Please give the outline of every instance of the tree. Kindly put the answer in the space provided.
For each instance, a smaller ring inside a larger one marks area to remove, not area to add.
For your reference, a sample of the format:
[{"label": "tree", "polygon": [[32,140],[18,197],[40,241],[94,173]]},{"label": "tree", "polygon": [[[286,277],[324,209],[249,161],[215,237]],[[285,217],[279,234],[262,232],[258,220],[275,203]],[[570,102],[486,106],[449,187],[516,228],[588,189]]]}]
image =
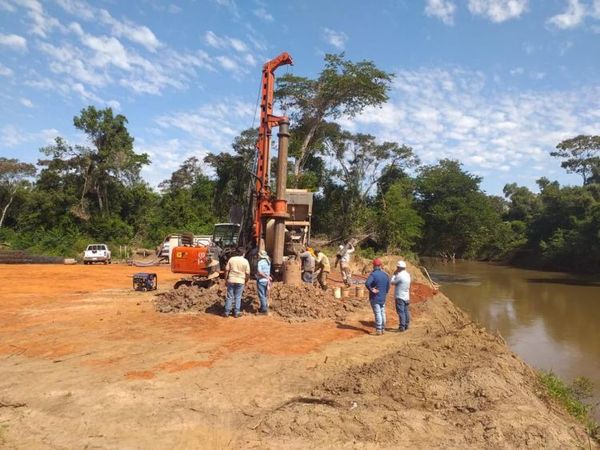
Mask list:
[{"label": "tree", "polygon": [[443,159],[436,165],[422,166],[416,179],[417,200],[425,223],[422,247],[426,254],[438,254],[451,259],[458,257],[475,257],[488,242],[493,230],[500,222],[500,216],[487,196],[478,188],[482,179],[463,170],[459,161]]},{"label": "tree", "polygon": [[159,184],[159,188],[163,191],[174,191],[179,189],[190,188],[202,173],[200,162],[197,157],[193,156],[184,161],[181,165],[180,168],[173,172],[169,180],[165,180]]},{"label": "tree", "polygon": [[329,230],[337,235],[345,237],[359,231],[371,233],[376,226],[376,210],[368,208],[373,202],[373,189],[381,179],[382,175],[393,168],[402,171],[417,164],[419,160],[413,153],[411,148],[394,142],[388,142],[378,143],[374,136],[366,134],[354,134],[344,131],[331,138],[327,144],[327,155],[331,162],[328,180],[323,189],[323,201],[327,204],[325,214],[330,215]]},{"label": "tree", "polygon": [[252,176],[256,153],[256,144],[258,136],[258,130],[253,128],[244,131],[234,139],[232,146],[234,153],[223,152],[216,155],[210,154],[205,157],[204,162],[212,166],[216,173],[215,193],[213,201],[213,207],[218,217],[226,220],[232,206],[246,207],[248,199],[246,195],[250,184],[255,180]]},{"label": "tree", "polygon": [[393,75],[379,69],[370,61],[361,61],[356,63],[346,60],[343,54],[325,54],[325,66],[317,79],[312,79],[288,74],[279,78],[275,95],[285,109],[292,108],[292,117],[297,124],[292,130],[300,144],[290,154],[297,157],[294,167],[294,175],[297,180],[304,169],[308,156],[315,152],[315,138],[318,138],[318,131],[325,123],[325,119],[337,119],[343,116],[354,117],[367,107],[380,105],[388,100],[387,92]]},{"label": "tree", "polygon": [[566,169],[568,173],[577,173],[582,176],[584,185],[591,183],[600,183],[600,136],[593,136],[579,135],[577,137],[565,140],[557,145],[557,150],[550,153],[552,156],[564,159],[561,163],[561,167]]},{"label": "tree", "polygon": [[89,219],[87,196],[91,194],[96,198],[99,214],[109,215],[110,211],[108,190],[111,183],[122,183],[131,184],[139,180],[139,174],[142,166],[149,163],[149,158],[147,154],[136,154],[133,149],[133,138],[129,133],[126,126],[127,118],[120,114],[114,116],[111,108],[97,110],[93,105],[81,111],[80,115],[73,118],[74,127],[84,132],[91,147],[77,145],[73,146],[68,145],[64,139],[57,137],[54,145],[42,148],[41,151],[53,160],[44,162],[50,167],[59,168],[68,171],[74,171],[81,179],[79,202],[71,211],[84,220]]},{"label": "tree", "polygon": [[12,204],[18,192],[23,189],[29,184],[27,179],[33,177],[36,173],[35,165],[22,162],[17,159],[9,159],[4,157],[0,157],[0,194],[3,198],[2,205],[2,211],[0,217],[0,229],[4,222],[7,212]]},{"label": "tree", "polygon": [[388,253],[396,250],[403,253],[412,250],[422,234],[421,230],[423,225],[423,220],[419,215],[414,205],[413,184],[409,178],[406,177],[401,180],[395,182],[388,187],[383,195],[380,213],[377,215],[378,219],[378,238],[386,249]]}]

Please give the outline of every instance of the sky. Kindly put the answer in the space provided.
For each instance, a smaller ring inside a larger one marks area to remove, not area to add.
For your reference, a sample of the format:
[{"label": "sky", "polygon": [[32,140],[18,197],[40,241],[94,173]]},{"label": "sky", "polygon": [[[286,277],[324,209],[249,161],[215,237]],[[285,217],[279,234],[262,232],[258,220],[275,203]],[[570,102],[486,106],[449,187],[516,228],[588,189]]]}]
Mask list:
[{"label": "sky", "polygon": [[42,156],[38,150],[60,135],[72,144],[85,144],[85,137],[73,128],[73,117],[87,106],[108,107],[127,117],[136,152],[147,152],[153,162],[141,173],[154,187],[190,156],[204,157],[209,152],[230,151],[232,139],[242,130],[257,125],[256,104],[262,64],[285,50],[293,56],[294,66],[281,67],[277,73],[316,77],[323,66],[324,54],[344,52],[351,61],[370,59],[380,68],[395,74],[388,104],[339,121],[347,130],[374,134],[380,141],[393,141],[410,146],[426,165],[444,158],[458,159],[469,172],[483,177],[482,188],[490,194],[501,194],[504,184],[512,182],[535,189],[535,180],[545,176],[562,184],[582,184],[579,176],[567,174],[549,154],[561,140],[583,134],[600,134],[600,0],[312,0],[271,2],[264,0],[133,0],[125,2],[114,0],[0,0],[0,156],[34,162]]}]

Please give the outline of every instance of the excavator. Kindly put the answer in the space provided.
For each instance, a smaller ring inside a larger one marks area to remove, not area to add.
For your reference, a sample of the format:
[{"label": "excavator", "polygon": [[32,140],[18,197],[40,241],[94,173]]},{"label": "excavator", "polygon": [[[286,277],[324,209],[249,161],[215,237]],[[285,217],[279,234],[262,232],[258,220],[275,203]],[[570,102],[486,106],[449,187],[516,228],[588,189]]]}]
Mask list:
[{"label": "excavator", "polygon": [[[251,184],[248,189],[247,204],[241,223],[224,223],[215,225],[212,241],[209,245],[193,245],[193,237],[186,233],[182,237],[182,245],[175,247],[172,252],[171,263],[171,271],[189,276],[175,283],[175,288],[184,285],[209,286],[220,276],[229,257],[241,248],[251,261],[259,251],[265,249],[271,256],[274,279],[282,279],[284,267],[284,249],[286,241],[286,220],[290,219],[286,191],[288,162],[289,120],[287,116],[277,116],[273,114],[275,71],[281,66],[294,64],[292,58],[286,51],[275,58],[265,63],[262,70],[260,113],[260,122]],[[274,193],[269,183],[270,156],[272,131],[273,127],[279,127],[278,159]],[[310,200],[312,206],[312,194]]]}]

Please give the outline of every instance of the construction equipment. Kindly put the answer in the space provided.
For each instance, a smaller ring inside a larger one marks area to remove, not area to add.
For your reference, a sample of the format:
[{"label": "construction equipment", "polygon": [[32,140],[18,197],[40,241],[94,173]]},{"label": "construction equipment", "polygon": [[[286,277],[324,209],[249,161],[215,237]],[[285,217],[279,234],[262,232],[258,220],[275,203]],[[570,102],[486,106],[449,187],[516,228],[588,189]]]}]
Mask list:
[{"label": "construction equipment", "polygon": [[145,291],[156,290],[158,286],[157,283],[157,273],[149,273],[141,272],[133,274],[133,289],[137,291]]},{"label": "construction equipment", "polygon": [[[288,162],[289,120],[286,116],[277,116],[273,114],[273,108],[275,77],[274,73],[276,69],[284,65],[292,64],[292,57],[285,52],[263,65],[261,88],[260,121],[255,161],[252,171],[253,180],[248,190],[247,201],[241,224],[232,223],[215,225],[212,243],[208,245],[183,245],[172,249],[171,268],[174,273],[183,273],[192,275],[191,279],[183,280],[175,285],[188,284],[204,284],[213,280],[224,267],[231,253],[239,247],[245,250],[247,257],[252,260],[259,250],[265,249],[271,256],[273,273],[278,278],[282,278],[286,235],[286,220],[290,219],[286,190]],[[272,128],[279,126],[279,136],[277,173],[275,179],[276,188],[274,193],[269,185],[270,152]],[[305,197],[310,195],[310,205],[301,220],[296,220],[290,226],[296,237],[299,229],[304,230],[302,238],[306,243],[310,230],[310,214],[312,210],[312,193],[306,193]],[[293,202],[293,210],[298,206],[300,202]],[[237,239],[232,234],[236,232]]]}]

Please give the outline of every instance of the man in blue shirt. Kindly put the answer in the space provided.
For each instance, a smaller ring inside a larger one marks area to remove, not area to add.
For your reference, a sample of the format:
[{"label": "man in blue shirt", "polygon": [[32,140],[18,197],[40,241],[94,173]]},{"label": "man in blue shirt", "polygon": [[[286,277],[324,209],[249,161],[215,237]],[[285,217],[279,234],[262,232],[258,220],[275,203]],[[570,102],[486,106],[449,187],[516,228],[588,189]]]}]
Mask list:
[{"label": "man in blue shirt", "polygon": [[260,304],[259,314],[268,314],[268,290],[271,279],[270,273],[271,271],[271,265],[269,257],[266,251],[259,251],[258,257],[257,270],[256,274],[257,282],[257,291]]},{"label": "man in blue shirt", "polygon": [[390,287],[390,279],[387,273],[385,273],[381,268],[382,264],[381,259],[377,258],[373,260],[373,270],[366,281],[365,284],[369,292],[369,297],[375,319],[375,335],[382,335],[384,332],[386,321],[385,305],[386,297]]}]

